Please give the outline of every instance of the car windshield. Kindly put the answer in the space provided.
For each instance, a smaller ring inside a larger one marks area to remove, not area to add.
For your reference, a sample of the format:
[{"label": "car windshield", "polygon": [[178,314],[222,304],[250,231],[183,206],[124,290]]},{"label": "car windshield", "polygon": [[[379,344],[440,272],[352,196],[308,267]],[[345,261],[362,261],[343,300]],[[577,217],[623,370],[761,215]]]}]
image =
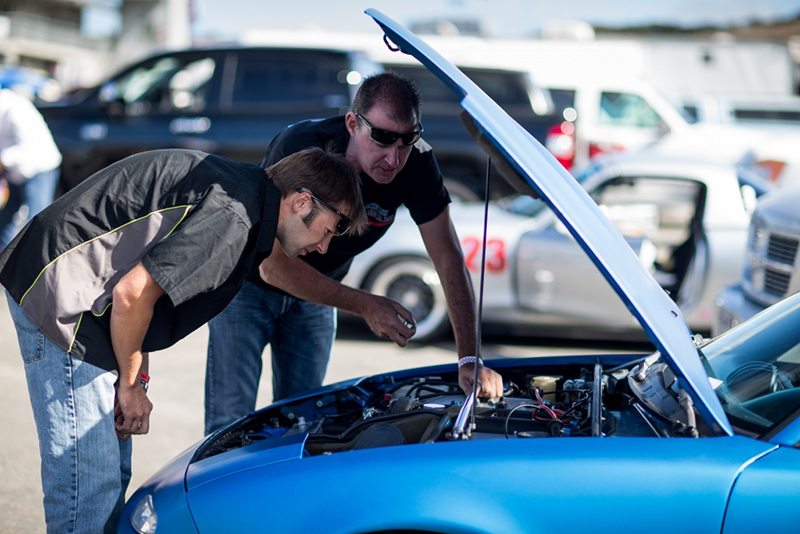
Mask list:
[{"label": "car windshield", "polygon": [[771,307],[738,328],[732,329],[701,348],[709,375],[731,423],[739,433],[763,436],[777,429],[800,409],[800,293]]}]

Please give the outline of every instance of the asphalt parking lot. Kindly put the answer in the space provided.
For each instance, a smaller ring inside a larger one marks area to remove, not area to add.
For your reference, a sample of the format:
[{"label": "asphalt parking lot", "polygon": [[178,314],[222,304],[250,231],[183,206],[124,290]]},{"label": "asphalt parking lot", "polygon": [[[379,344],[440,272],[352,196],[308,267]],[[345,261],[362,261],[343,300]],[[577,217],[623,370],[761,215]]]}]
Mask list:
[{"label": "asphalt parking lot", "polygon": [[[0,418],[0,533],[45,533],[39,470],[38,443],[27,393],[23,365],[20,357],[14,329],[3,293],[0,302],[0,403],[2,407]],[[128,495],[164,464],[203,437],[203,395],[206,347],[208,334],[204,327],[171,348],[152,355],[150,362],[151,385],[149,395],[154,407],[149,435],[135,437],[133,452],[133,476]],[[364,327],[342,324],[325,381],[331,383],[349,378],[399,369],[453,362],[455,358],[454,346],[449,341],[436,346],[400,348],[391,343],[375,340]],[[498,345],[484,345],[484,357],[512,357],[597,351],[589,347]],[[259,393],[258,408],[270,404],[272,397],[269,369],[269,358],[265,358],[265,373]]]}]

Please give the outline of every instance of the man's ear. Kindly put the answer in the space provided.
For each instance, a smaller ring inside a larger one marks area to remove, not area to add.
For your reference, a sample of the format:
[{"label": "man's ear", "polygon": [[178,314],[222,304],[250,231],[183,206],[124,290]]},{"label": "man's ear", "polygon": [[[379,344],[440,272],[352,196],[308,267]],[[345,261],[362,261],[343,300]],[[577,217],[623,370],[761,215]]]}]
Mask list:
[{"label": "man's ear", "polygon": [[305,193],[301,193],[297,192],[292,202],[292,208],[295,213],[304,213],[308,206],[310,206],[311,198],[309,194]]},{"label": "man's ear", "polygon": [[346,114],[345,118],[345,122],[347,129],[351,136],[355,136],[356,131],[358,124],[358,119],[353,111],[351,111]]}]

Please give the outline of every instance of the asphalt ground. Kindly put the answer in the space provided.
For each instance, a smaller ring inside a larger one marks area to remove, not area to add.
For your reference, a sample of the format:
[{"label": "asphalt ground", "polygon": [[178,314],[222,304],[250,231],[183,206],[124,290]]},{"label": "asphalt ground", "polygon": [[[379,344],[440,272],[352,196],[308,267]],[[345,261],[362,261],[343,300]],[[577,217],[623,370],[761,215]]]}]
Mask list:
[{"label": "asphalt ground", "polygon": [[[38,441],[27,391],[23,365],[4,293],[0,290],[0,416],[0,533],[44,533],[45,529],[39,469]],[[154,406],[149,435],[133,437],[133,474],[128,496],[162,466],[203,437],[203,405],[205,362],[208,330],[204,327],[169,349],[152,354],[150,360],[150,389],[148,395]],[[377,340],[362,323],[342,322],[324,383],[332,383],[354,377],[408,368],[454,362],[456,357],[452,340],[435,345],[400,348],[390,342]],[[609,348],[593,346],[587,343],[547,342],[531,346],[517,339],[514,344],[492,343],[483,345],[483,357],[522,357],[536,355],[591,353]],[[272,399],[269,359],[266,355],[257,408],[269,405]]]}]

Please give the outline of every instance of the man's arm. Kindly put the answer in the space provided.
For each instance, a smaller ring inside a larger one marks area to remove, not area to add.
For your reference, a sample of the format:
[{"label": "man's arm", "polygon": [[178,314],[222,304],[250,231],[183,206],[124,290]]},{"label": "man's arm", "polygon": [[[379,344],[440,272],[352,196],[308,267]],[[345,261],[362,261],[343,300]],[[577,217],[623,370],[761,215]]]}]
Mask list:
[{"label": "man's arm", "polygon": [[140,373],[148,370],[148,358],[146,353],[142,353],[142,344],[151,320],[155,303],[165,292],[140,263],[119,280],[113,291],[113,300],[110,325],[112,343],[119,368],[119,383],[117,391],[117,403],[115,407],[115,426],[118,434],[146,434],[149,430],[149,416],[152,409],[152,405],[140,384]]},{"label": "man's arm", "polygon": [[410,337],[416,333],[416,327],[406,327],[397,315],[409,322],[413,321],[412,313],[394,300],[349,287],[324,275],[300,259],[287,257],[277,241],[269,257],[263,261],[259,267],[260,275],[264,281],[297,297],[312,302],[339,308],[362,316],[376,335],[383,338],[389,338],[402,347],[406,346]]},{"label": "man's arm", "polygon": [[[455,229],[449,215],[449,206],[434,219],[418,226],[428,253],[433,262],[443,286],[447,302],[449,315],[453,328],[459,358],[477,355],[477,317],[474,293],[471,281]],[[481,397],[500,397],[503,392],[502,379],[500,375],[488,368],[481,366],[478,375]],[[474,364],[466,364],[459,368],[459,385],[468,395],[471,391],[474,378]]]}]

